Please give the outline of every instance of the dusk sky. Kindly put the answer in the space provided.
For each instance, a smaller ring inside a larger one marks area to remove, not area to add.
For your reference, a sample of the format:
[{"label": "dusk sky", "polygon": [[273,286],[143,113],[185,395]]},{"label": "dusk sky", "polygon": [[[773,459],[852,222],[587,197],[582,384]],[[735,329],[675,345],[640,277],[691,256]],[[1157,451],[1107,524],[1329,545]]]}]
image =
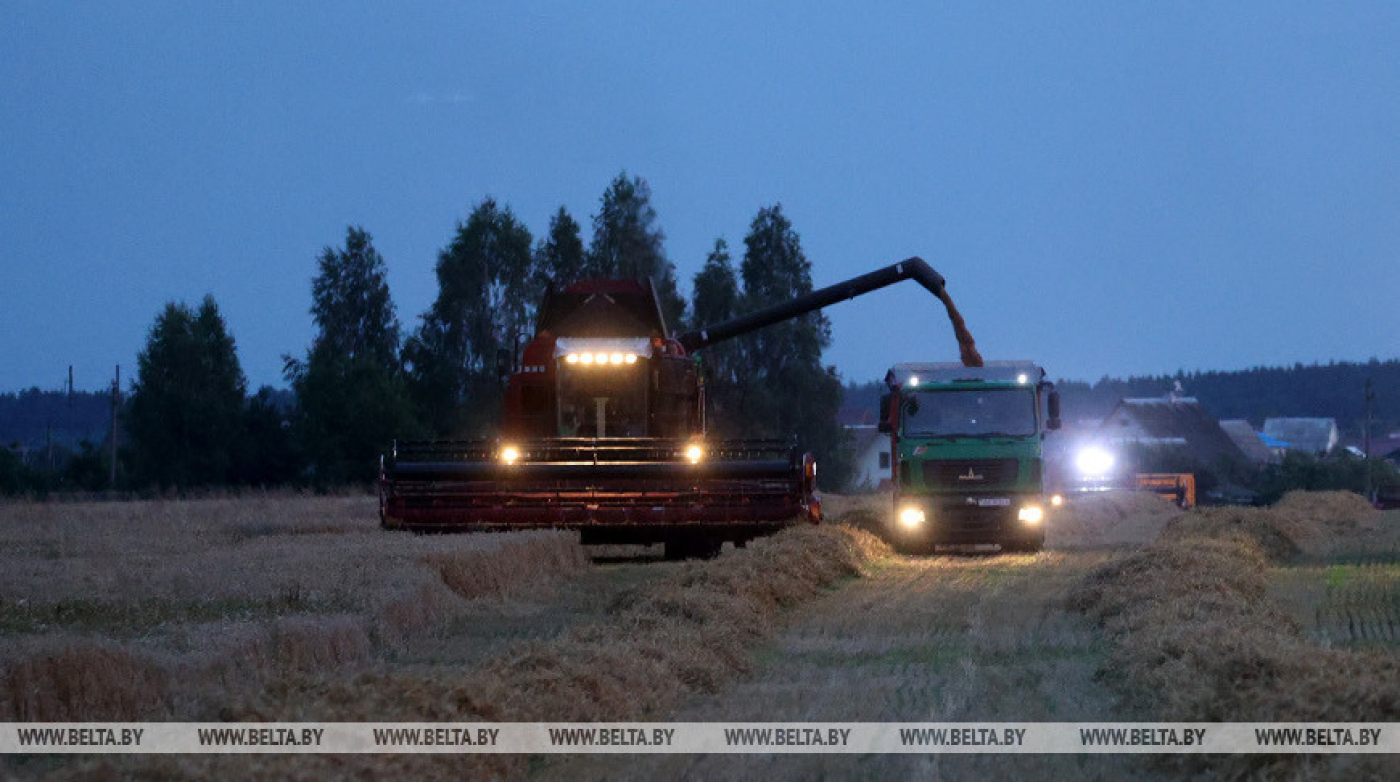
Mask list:
[{"label": "dusk sky", "polygon": [[[540,236],[561,204],[590,231],[603,188],[622,170],[646,179],[685,293],[716,237],[727,238],[737,257],[755,211],[779,201],[799,234],[820,286],[917,254],[942,273],[986,359],[1036,359],[1056,378],[1076,379],[1400,356],[1400,3],[1367,3],[460,3],[0,3],[0,391],[61,386],[72,363],[78,389],[100,389],[120,363],[125,381],[162,304],[213,294],[230,324],[250,386],[282,385],[282,354],[303,355],[312,335],[310,283],[318,253],[362,224],[386,259],[399,315],[407,332],[436,295],[435,257],[477,201],[494,195]],[[829,308],[835,342],[825,355],[849,380],[875,380],[895,361],[956,361],[957,348],[940,303],[909,283]]]}]

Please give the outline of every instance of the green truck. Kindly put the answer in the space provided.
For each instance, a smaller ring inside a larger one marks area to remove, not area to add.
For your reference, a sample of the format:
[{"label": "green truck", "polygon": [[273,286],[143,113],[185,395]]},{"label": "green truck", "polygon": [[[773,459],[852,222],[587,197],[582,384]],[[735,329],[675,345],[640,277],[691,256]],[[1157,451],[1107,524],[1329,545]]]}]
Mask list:
[{"label": "green truck", "polygon": [[1045,496],[1042,442],[1047,431],[1059,428],[1059,397],[1040,366],[1028,361],[1000,361],[973,368],[954,363],[903,363],[892,368],[885,379],[890,391],[882,399],[879,429],[892,437],[891,462],[894,504],[888,537],[898,551],[927,552],[938,546],[996,544],[1004,551],[1035,552],[1044,545],[1046,524],[1061,498]]}]

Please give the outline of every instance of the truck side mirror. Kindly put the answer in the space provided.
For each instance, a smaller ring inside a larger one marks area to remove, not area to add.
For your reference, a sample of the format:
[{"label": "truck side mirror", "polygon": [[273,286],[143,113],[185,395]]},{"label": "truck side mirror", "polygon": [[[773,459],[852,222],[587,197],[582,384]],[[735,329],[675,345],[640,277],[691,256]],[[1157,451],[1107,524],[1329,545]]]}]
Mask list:
[{"label": "truck side mirror", "polygon": [[1060,398],[1058,390],[1052,388],[1049,392],[1047,399],[1047,406],[1048,418],[1046,424],[1047,430],[1057,430],[1061,428],[1061,409]]},{"label": "truck side mirror", "polygon": [[885,394],[881,396],[878,408],[877,431],[884,434],[888,434],[892,432],[892,427],[890,423],[890,411],[893,398],[893,394]]}]

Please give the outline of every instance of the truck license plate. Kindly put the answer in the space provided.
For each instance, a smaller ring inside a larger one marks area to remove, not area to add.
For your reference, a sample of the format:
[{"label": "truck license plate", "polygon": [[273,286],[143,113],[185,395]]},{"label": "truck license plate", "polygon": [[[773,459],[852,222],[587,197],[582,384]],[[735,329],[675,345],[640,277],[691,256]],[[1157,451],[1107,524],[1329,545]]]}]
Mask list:
[{"label": "truck license plate", "polygon": [[1012,503],[1009,498],[991,498],[987,499],[978,499],[976,504],[980,507],[1001,507],[1008,506]]}]

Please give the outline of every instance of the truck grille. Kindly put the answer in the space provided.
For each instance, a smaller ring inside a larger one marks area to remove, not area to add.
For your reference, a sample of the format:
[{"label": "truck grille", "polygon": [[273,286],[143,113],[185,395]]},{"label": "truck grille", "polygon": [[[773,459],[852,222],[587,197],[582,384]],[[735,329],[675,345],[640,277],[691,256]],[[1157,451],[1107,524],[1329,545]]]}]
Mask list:
[{"label": "truck grille", "polygon": [[998,488],[1015,484],[1018,472],[1018,460],[1014,458],[1003,459],[937,460],[926,461],[923,465],[923,475],[925,484],[931,487],[969,489]]}]

